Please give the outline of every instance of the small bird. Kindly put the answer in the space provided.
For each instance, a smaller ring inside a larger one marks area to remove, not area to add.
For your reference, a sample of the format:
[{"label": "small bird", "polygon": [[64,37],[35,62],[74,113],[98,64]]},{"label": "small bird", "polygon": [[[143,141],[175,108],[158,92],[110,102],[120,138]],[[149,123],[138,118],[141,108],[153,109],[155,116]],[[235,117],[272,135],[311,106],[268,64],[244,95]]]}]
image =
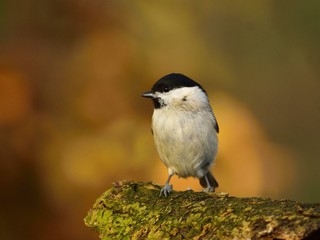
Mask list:
[{"label": "small bird", "polygon": [[201,186],[205,188],[204,191],[213,191],[218,187],[218,183],[210,171],[218,150],[218,139],[219,127],[216,119],[209,102],[207,94],[203,87],[198,83],[183,74],[177,73],[173,73],[163,77],[156,82],[151,89],[151,91],[143,93],[141,97],[151,98],[154,105],[154,110],[152,118],[152,131],[156,147],[161,161],[167,166],[169,176],[163,188],[161,189],[160,194],[169,195],[173,187],[170,183],[170,180],[174,174],[183,178],[191,177],[195,177],[199,179]]}]

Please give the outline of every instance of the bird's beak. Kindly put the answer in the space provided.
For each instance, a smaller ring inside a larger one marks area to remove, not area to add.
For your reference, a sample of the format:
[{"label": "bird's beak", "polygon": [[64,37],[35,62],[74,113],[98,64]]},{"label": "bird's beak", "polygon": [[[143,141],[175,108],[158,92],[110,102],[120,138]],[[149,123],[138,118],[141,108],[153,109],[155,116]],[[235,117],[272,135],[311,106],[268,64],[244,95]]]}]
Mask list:
[{"label": "bird's beak", "polygon": [[141,95],[142,97],[151,98],[155,98],[155,97],[154,93],[150,92],[146,92]]}]

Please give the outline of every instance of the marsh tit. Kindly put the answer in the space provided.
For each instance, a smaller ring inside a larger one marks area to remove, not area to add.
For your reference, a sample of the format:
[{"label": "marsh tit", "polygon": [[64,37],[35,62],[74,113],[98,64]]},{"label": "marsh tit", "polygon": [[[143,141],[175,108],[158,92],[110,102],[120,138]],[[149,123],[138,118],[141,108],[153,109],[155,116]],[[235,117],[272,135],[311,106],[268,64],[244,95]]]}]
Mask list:
[{"label": "marsh tit", "polygon": [[182,178],[193,177],[198,178],[205,191],[214,191],[218,184],[210,170],[216,156],[218,148],[218,139],[219,127],[209,102],[207,94],[201,85],[184,75],[177,73],[173,73],[163,77],[155,83],[150,91],[142,94],[143,97],[152,99],[154,106],[154,110],[152,118],[152,131],[156,147],[161,161],[167,166],[169,175],[165,184],[159,193],[166,196],[171,192],[172,188],[170,184],[170,180],[174,174]]}]

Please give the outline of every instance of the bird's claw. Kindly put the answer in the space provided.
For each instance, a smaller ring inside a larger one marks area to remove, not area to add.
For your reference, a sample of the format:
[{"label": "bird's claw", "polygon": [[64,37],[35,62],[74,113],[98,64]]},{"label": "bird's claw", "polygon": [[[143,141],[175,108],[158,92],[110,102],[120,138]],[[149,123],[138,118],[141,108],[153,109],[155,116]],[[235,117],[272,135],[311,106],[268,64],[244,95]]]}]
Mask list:
[{"label": "bird's claw", "polygon": [[215,188],[210,186],[210,187],[205,188],[204,187],[203,192],[215,192]]},{"label": "bird's claw", "polygon": [[160,192],[160,197],[163,193],[166,197],[169,195],[173,188],[173,185],[166,183],[163,188],[162,188]]}]

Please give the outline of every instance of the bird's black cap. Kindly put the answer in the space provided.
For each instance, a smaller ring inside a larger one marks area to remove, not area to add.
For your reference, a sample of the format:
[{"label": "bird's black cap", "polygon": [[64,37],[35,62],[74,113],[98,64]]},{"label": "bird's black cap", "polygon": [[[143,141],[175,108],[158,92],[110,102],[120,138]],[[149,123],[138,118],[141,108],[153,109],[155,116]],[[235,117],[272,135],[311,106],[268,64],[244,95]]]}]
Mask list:
[{"label": "bird's black cap", "polygon": [[156,82],[153,86],[151,90],[153,91],[151,92],[167,92],[171,90],[176,88],[187,87],[192,87],[197,86],[201,89],[206,93],[205,91],[200,84],[196,82],[190,78],[180,73],[172,73],[163,77]]}]

